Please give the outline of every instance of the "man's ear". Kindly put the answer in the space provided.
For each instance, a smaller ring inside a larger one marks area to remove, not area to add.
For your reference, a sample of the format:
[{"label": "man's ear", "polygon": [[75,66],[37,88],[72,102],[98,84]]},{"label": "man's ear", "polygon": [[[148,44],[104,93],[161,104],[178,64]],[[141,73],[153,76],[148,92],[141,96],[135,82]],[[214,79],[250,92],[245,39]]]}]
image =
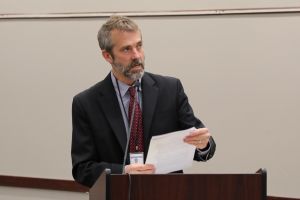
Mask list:
[{"label": "man's ear", "polygon": [[113,58],[111,54],[105,50],[102,50],[102,55],[105,60],[111,64],[113,63]]}]

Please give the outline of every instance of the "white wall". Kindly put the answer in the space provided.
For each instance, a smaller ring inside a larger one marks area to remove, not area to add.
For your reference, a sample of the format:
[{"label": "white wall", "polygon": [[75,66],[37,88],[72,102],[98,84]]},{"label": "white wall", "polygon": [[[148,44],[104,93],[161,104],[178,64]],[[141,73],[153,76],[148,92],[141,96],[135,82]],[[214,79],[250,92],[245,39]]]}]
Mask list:
[{"label": "white wall", "polygon": [[[262,167],[268,169],[268,194],[273,196],[300,197],[299,187],[300,183],[299,141],[300,97],[299,85],[300,29],[300,13],[290,14],[244,15],[218,16],[133,18],[140,24],[143,34],[146,56],[146,69],[151,72],[174,76],[181,79],[195,112],[210,129],[217,143],[217,151],[215,157],[207,163],[195,163],[193,167],[185,171],[189,173],[252,173]],[[74,95],[105,77],[110,68],[100,56],[96,38],[97,31],[105,19],[91,19],[64,19],[0,20],[0,92],[1,96],[0,111],[0,174],[9,175],[67,179],[71,179],[70,143],[71,139],[71,102]]]}]

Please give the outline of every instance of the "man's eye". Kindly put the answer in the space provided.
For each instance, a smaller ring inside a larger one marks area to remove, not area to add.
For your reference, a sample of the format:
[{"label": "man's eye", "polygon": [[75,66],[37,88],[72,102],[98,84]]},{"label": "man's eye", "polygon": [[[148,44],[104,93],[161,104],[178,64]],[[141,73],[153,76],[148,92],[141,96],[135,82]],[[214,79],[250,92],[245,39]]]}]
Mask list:
[{"label": "man's eye", "polygon": [[125,48],[124,47],[123,52],[129,52],[130,49],[129,48]]}]

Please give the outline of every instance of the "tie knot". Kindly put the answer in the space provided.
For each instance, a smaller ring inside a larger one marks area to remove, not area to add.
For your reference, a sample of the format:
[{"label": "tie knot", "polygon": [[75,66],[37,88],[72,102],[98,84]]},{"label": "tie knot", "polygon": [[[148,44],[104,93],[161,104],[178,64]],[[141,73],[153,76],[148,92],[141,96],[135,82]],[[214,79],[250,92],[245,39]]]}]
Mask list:
[{"label": "tie knot", "polygon": [[130,96],[134,97],[136,92],[136,91],[135,87],[131,86],[129,89]]}]

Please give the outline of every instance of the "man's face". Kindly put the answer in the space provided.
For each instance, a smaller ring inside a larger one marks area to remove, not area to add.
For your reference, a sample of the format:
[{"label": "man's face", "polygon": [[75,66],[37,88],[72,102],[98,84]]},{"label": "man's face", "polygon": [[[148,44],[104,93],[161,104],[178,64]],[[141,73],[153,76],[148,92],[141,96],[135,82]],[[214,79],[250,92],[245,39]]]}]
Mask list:
[{"label": "man's face", "polygon": [[127,80],[127,82],[132,82],[142,77],[144,73],[144,62],[145,58],[142,43],[141,35],[139,31],[130,32],[117,30],[113,30],[111,33],[111,37],[113,44],[112,55],[112,61],[111,63],[114,71],[118,78],[122,80]]}]

